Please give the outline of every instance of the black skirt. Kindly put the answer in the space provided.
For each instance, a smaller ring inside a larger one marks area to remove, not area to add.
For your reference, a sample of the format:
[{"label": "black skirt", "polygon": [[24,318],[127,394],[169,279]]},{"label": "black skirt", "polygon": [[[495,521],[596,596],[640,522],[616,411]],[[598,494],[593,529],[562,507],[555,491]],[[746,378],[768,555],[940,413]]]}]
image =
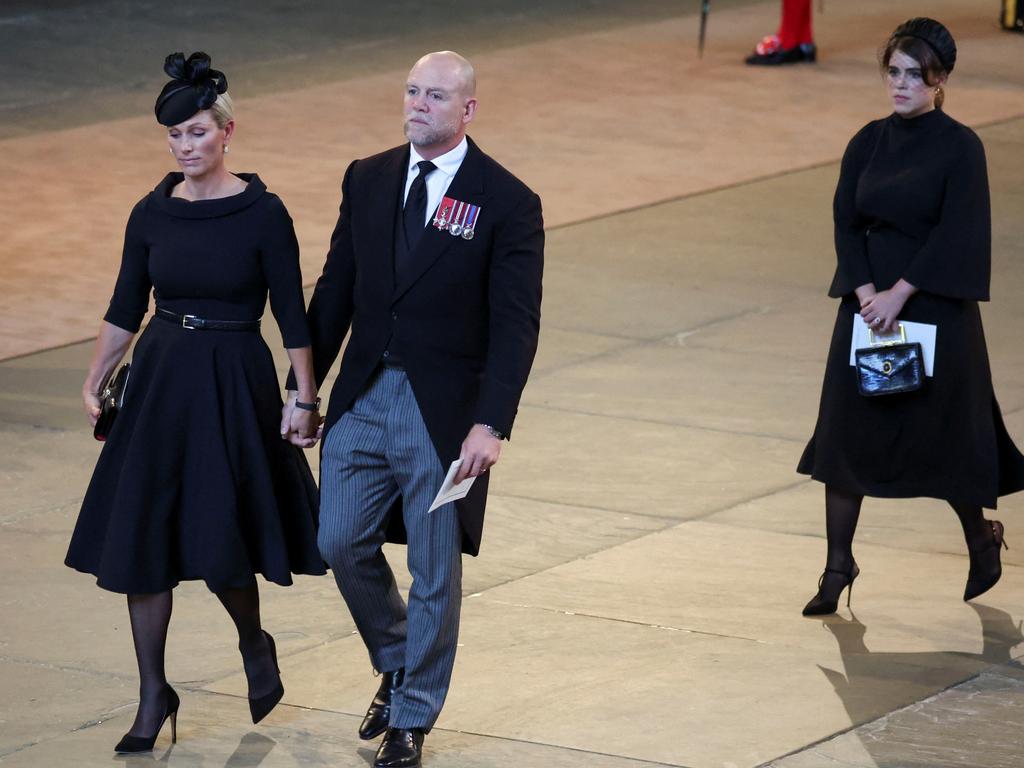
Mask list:
[{"label": "black skirt", "polygon": [[828,357],[816,427],[798,465],[798,471],[846,492],[873,497],[934,497],[957,503],[996,508],[998,497],[1024,489],[1024,459],[1008,435],[994,393],[978,302],[947,298],[921,292],[909,299],[899,319],[937,325],[934,376],[926,378],[924,387],[916,392],[872,397],[859,395],[854,367],[849,364],[853,318],[860,308],[855,296],[849,294],[840,304]]},{"label": "black skirt", "polygon": [[317,548],[318,491],[303,452],[279,437],[281,403],[278,380],[269,349],[258,332],[191,331],[154,318],[136,344],[124,406],[103,448],[86,494],[66,558],[67,566],[96,575],[100,587],[120,593],[154,593],[171,589],[183,580],[203,580],[213,592],[248,585],[256,573],[280,585],[292,584],[291,573],[320,575],[326,572]]}]

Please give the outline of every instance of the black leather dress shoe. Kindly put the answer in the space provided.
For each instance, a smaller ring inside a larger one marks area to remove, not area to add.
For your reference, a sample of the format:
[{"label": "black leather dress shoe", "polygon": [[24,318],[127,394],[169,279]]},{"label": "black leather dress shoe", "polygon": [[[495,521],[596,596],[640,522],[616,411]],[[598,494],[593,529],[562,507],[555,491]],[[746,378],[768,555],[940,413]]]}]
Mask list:
[{"label": "black leather dress shoe", "polygon": [[745,59],[746,64],[757,66],[774,66],[805,62],[813,64],[816,60],[816,46],[812,43],[804,43],[790,49],[781,49],[768,53],[753,53]]},{"label": "black leather dress shoe", "polygon": [[373,764],[374,768],[419,768],[421,764],[422,746],[424,739],[424,731],[420,729],[405,729],[388,727]]},{"label": "black leather dress shoe", "polygon": [[404,667],[396,671],[383,673],[380,686],[366,714],[358,732],[361,739],[366,740],[372,739],[385,732],[388,726],[391,705],[395,692],[401,685],[404,678]]}]

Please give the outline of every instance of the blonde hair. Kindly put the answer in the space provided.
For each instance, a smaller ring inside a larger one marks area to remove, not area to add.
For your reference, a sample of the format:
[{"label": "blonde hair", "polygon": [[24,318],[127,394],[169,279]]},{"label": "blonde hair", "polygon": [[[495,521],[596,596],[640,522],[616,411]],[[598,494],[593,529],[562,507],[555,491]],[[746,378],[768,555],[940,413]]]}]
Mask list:
[{"label": "blonde hair", "polygon": [[210,110],[217,125],[220,129],[224,129],[228,122],[234,119],[234,111],[233,102],[229,94],[225,92],[218,95],[215,103],[211,106]]}]

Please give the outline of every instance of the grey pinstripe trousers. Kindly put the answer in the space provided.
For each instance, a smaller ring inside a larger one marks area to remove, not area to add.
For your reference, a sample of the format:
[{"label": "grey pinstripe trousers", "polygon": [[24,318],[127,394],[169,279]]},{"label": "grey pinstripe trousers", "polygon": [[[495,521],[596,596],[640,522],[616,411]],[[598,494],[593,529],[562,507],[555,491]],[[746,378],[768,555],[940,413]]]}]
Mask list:
[{"label": "grey pinstripe trousers", "polygon": [[[447,696],[455,657],[461,605],[461,530],[454,503],[446,504],[428,515],[427,510],[447,472],[431,442],[405,371],[383,367],[363,394],[330,430],[323,445],[319,545],[367,648],[374,668],[383,672],[405,667],[405,679],[392,704],[390,722],[391,727],[431,729]],[[400,595],[391,569],[383,553],[388,510],[400,494],[403,499],[403,516],[408,535],[407,562],[413,578],[407,608]]]}]

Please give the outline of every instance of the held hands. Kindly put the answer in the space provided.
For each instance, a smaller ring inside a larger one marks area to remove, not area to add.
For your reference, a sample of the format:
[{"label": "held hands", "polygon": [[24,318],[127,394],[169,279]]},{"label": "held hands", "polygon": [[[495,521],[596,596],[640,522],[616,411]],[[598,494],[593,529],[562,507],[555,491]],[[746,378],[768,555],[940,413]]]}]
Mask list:
[{"label": "held hands", "polygon": [[498,461],[501,451],[501,440],[491,435],[487,428],[480,424],[476,424],[472,427],[462,445],[459,458],[464,461],[454,479],[456,484],[470,477],[475,477],[483,474]]},{"label": "held hands", "polygon": [[897,329],[899,316],[908,298],[913,294],[915,289],[904,281],[900,279],[891,289],[880,291],[869,296],[862,296],[858,293],[861,305],[860,314],[869,327],[875,332],[884,334],[893,332]]},{"label": "held hands", "polygon": [[323,420],[318,411],[310,411],[297,408],[295,404],[298,398],[298,392],[289,389],[282,411],[280,433],[282,438],[302,448],[309,448],[315,445],[317,441],[321,436]]}]

